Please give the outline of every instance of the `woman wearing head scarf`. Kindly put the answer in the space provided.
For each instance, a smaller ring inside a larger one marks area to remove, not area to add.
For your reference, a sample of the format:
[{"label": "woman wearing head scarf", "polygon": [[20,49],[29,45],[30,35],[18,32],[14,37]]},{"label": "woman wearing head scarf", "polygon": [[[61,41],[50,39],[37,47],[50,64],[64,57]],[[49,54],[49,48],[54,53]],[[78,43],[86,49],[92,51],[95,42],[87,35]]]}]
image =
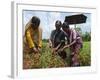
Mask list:
[{"label": "woman wearing head scarf", "polygon": [[[23,40],[23,53],[25,54],[29,54],[29,53],[34,55],[35,57],[38,53],[39,55],[40,50],[41,52],[42,42],[42,29],[40,27],[40,19],[38,18],[39,17],[33,16],[30,21],[26,24],[25,29],[25,34]],[[36,58],[32,58],[34,59]],[[33,60],[35,61],[37,60]]]}]

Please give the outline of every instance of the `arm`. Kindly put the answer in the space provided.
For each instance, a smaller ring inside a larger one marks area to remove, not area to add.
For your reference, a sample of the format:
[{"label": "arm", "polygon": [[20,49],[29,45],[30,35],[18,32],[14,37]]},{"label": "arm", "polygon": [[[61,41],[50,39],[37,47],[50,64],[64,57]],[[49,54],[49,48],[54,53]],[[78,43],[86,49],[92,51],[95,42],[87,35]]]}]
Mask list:
[{"label": "arm", "polygon": [[33,41],[29,30],[27,30],[26,33],[26,37],[30,50],[31,48],[33,52],[37,53],[38,52],[34,45],[34,42]]},{"label": "arm", "polygon": [[39,43],[38,45],[41,49],[42,45],[42,29],[39,29],[39,39],[38,37],[39,41],[38,39]]},{"label": "arm", "polygon": [[34,46],[33,39],[32,41],[31,35],[29,30],[27,30],[26,33],[26,37],[28,44],[30,48],[33,48]]},{"label": "arm", "polygon": [[50,48],[54,47],[52,46],[52,42],[50,38],[49,41],[49,48]]},{"label": "arm", "polygon": [[[69,38],[71,43],[69,44],[64,46],[63,49],[67,48],[71,46],[76,43],[77,35],[75,30],[74,29],[70,30],[72,31],[70,37],[71,38]],[[72,40],[73,38],[73,41]],[[72,42],[71,42],[71,41],[72,41]]]},{"label": "arm", "polygon": [[42,30],[43,29],[39,28],[38,35],[38,49],[37,47],[38,52],[41,52],[42,42]]},{"label": "arm", "polygon": [[71,46],[75,43],[76,43],[76,40],[73,41],[73,42],[68,45],[66,45],[62,48],[64,49],[67,48]]},{"label": "arm", "polygon": [[52,31],[51,32],[49,40],[49,47],[52,48],[53,48],[53,44],[54,46],[53,41],[54,30]]}]

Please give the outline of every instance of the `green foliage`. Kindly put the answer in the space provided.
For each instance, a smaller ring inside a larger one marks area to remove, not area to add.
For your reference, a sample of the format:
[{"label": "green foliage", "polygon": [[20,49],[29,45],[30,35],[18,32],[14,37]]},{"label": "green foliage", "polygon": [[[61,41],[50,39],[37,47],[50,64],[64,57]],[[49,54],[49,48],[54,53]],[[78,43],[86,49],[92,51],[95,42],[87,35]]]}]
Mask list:
[{"label": "green foliage", "polygon": [[91,47],[89,46],[91,46],[90,42],[84,42],[83,47],[79,55],[79,58],[81,66],[90,66],[91,64]]},{"label": "green foliage", "polygon": [[80,27],[81,26],[75,28],[75,30],[79,32],[81,34],[83,41],[91,41],[91,32],[88,32],[82,33],[82,31]]},{"label": "green foliage", "polygon": [[[24,61],[28,61],[25,63],[28,63],[24,65],[28,65],[28,67],[26,66],[26,68],[49,68],[62,67],[68,66],[70,63],[70,53],[69,49],[65,50],[67,51],[67,59],[65,61],[61,59],[62,58],[58,55],[53,56],[52,53],[51,49],[48,47],[48,43],[45,41],[43,41],[42,51],[41,51],[39,63],[38,60],[36,63],[35,58],[39,56],[37,55],[29,54],[25,54],[24,57]],[[83,66],[90,66],[91,64],[91,56],[90,45],[91,47],[90,42],[84,42],[83,47],[83,48],[80,53],[79,56],[80,65]]]},{"label": "green foliage", "polygon": [[42,41],[44,42],[48,42],[48,39],[43,39]]},{"label": "green foliage", "polygon": [[82,31],[80,27],[76,27],[75,30],[79,32],[81,35],[82,33]]},{"label": "green foliage", "polygon": [[52,56],[52,52],[50,48],[49,47],[47,42],[43,41],[42,51],[41,55],[42,53],[41,58],[41,64],[42,68],[48,68],[55,67],[59,67],[64,66],[64,64],[61,58],[60,57],[55,55],[56,56]]},{"label": "green foliage", "polygon": [[86,34],[82,34],[82,37],[83,41],[91,41],[91,33],[87,32],[84,33]]}]

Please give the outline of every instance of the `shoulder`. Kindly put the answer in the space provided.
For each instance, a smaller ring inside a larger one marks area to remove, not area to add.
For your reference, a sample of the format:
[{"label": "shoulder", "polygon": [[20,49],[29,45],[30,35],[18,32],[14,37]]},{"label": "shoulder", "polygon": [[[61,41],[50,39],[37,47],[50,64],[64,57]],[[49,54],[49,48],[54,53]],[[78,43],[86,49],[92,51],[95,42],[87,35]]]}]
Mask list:
[{"label": "shoulder", "polygon": [[50,32],[55,32],[57,30],[53,30]]},{"label": "shoulder", "polygon": [[74,28],[70,28],[71,31],[75,31],[75,29]]},{"label": "shoulder", "polygon": [[39,29],[38,27],[39,32],[42,32],[43,31],[41,27],[39,25]]},{"label": "shoulder", "polygon": [[64,31],[62,31],[65,36],[68,36],[66,32]]},{"label": "shoulder", "polygon": [[25,32],[26,37],[28,35],[30,35],[30,30],[28,28]]},{"label": "shoulder", "polygon": [[25,34],[30,34],[32,30],[33,29],[29,26],[25,31]]},{"label": "shoulder", "polygon": [[62,29],[60,32],[64,34],[65,33]]},{"label": "shoulder", "polygon": [[75,34],[76,32],[77,31],[73,28],[69,29],[71,30],[71,32]]},{"label": "shoulder", "polygon": [[52,30],[51,33],[53,36],[55,34],[56,30]]},{"label": "shoulder", "polygon": [[42,27],[40,25],[38,29],[41,30],[42,30]]},{"label": "shoulder", "polygon": [[55,30],[52,30],[50,35],[53,36],[55,34]]},{"label": "shoulder", "polygon": [[29,21],[25,26],[25,30],[26,30],[31,26],[31,22]]}]

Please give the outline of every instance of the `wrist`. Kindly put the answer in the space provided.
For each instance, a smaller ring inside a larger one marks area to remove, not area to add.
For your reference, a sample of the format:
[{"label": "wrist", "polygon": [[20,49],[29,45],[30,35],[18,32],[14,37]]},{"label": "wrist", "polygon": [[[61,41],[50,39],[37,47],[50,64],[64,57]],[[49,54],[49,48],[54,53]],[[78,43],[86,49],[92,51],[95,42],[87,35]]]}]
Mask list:
[{"label": "wrist", "polygon": [[38,46],[38,48],[41,48],[41,46]]}]

